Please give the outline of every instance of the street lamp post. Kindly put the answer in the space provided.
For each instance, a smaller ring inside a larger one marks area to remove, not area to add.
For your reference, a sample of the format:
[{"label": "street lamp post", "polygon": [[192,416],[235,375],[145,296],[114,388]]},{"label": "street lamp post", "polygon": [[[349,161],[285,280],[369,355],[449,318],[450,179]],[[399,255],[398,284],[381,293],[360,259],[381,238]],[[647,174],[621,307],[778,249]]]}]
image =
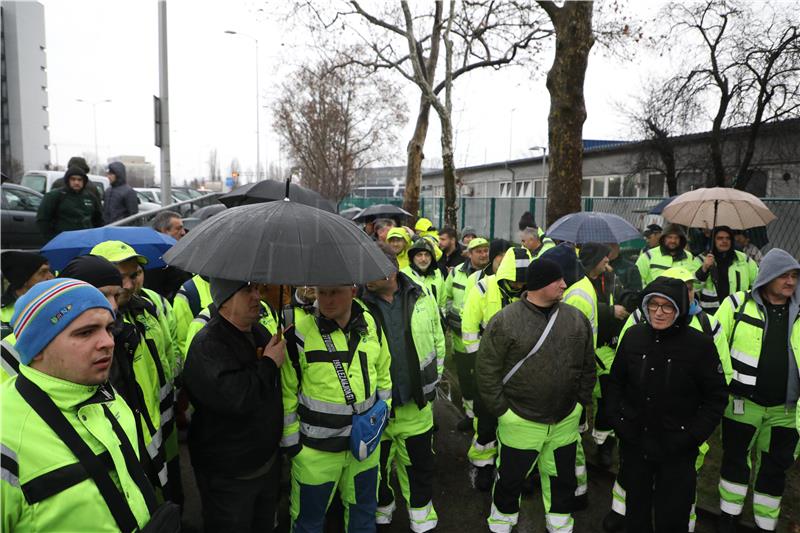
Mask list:
[{"label": "street lamp post", "polygon": [[259,79],[259,50],[258,39],[248,34],[231,30],[225,30],[225,33],[231,35],[237,35],[249,38],[253,40],[255,45],[255,74],[256,96],[256,150],[257,154],[256,173],[256,182],[258,182],[260,178],[261,161],[260,158],[260,102]]},{"label": "street lamp post", "polygon": [[79,98],[75,101],[88,104],[92,106],[93,126],[94,141],[95,161],[95,173],[98,169],[99,158],[98,147],[97,135],[96,112],[96,108],[98,104],[109,103],[111,102],[111,99],[106,99],[95,101]]}]

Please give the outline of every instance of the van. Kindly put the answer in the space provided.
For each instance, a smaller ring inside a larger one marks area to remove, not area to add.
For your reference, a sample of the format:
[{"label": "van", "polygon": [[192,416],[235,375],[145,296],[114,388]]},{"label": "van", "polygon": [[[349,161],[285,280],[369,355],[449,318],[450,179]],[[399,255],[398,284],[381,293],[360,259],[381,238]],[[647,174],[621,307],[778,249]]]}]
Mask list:
[{"label": "van", "polygon": [[[60,171],[36,170],[26,172],[22,178],[20,184],[43,194],[49,192],[52,188],[53,183],[58,179],[63,178],[64,172]],[[103,198],[104,191],[110,186],[110,182],[108,178],[104,176],[88,174],[88,178],[97,188],[100,194],[100,198]]]}]

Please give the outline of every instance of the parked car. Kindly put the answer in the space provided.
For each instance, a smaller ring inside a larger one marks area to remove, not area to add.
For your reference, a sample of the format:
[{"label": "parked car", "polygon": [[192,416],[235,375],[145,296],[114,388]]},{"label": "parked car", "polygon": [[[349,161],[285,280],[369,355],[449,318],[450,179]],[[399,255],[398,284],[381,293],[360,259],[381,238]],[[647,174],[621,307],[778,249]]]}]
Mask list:
[{"label": "parked car", "polygon": [[134,189],[136,193],[139,206],[139,211],[143,212],[161,208],[161,204],[156,202],[152,201],[150,196],[137,189]]},{"label": "parked car", "polygon": [[[61,171],[36,170],[26,172],[20,181],[20,185],[27,187],[42,194],[49,192],[52,188],[53,183],[58,179],[63,178],[65,172]],[[110,186],[110,182],[108,178],[104,176],[89,174],[88,178],[98,189],[102,199],[105,190]]]},{"label": "parked car", "polygon": [[41,235],[36,223],[36,215],[43,196],[41,193],[26,187],[9,183],[2,183],[1,221],[2,225],[2,233],[0,237],[0,248],[5,249],[38,249],[46,243],[45,237]]}]

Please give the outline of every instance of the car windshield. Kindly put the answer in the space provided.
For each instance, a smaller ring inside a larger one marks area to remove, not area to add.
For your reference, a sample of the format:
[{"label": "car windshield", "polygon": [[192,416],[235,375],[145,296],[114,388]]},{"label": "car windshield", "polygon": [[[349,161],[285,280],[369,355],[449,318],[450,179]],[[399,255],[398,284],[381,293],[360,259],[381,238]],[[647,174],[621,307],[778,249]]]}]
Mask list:
[{"label": "car windshield", "polygon": [[44,193],[46,188],[46,177],[42,175],[38,174],[27,174],[23,176],[20,185],[27,187],[41,193]]},{"label": "car windshield", "polygon": [[189,200],[193,197],[186,192],[187,191],[174,189],[172,191],[173,196],[179,200],[180,201]]}]

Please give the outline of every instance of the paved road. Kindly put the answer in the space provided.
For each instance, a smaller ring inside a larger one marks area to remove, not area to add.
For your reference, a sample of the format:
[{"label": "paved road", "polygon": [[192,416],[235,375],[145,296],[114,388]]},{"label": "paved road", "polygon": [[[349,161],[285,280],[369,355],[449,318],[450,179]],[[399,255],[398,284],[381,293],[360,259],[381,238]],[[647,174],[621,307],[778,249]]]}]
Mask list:
[{"label": "paved road", "polygon": [[[485,520],[490,506],[490,495],[476,491],[471,487],[465,455],[471,437],[454,429],[460,414],[451,403],[439,399],[435,406],[435,415],[439,429],[435,436],[435,449],[437,456],[437,472],[434,501],[439,517],[439,526],[436,531],[447,533],[481,533],[488,531]],[[575,533],[593,533],[602,531],[600,524],[610,505],[610,490],[612,479],[608,474],[590,468],[589,475],[590,505],[588,509],[575,514]],[[184,445],[182,452],[186,505],[184,514],[185,532],[190,533],[203,531],[199,500],[189,464],[187,452]],[[519,523],[515,531],[519,533],[545,533],[544,516],[540,492],[537,488],[534,494],[523,497]],[[408,531],[408,518],[400,503],[393,525],[379,529],[380,533],[404,533]],[[281,524],[278,531],[283,532],[288,531],[288,503],[284,495],[279,518]],[[700,516],[696,533],[712,533],[714,529],[712,519]],[[284,493],[288,493],[288,481],[284,481]]]}]

